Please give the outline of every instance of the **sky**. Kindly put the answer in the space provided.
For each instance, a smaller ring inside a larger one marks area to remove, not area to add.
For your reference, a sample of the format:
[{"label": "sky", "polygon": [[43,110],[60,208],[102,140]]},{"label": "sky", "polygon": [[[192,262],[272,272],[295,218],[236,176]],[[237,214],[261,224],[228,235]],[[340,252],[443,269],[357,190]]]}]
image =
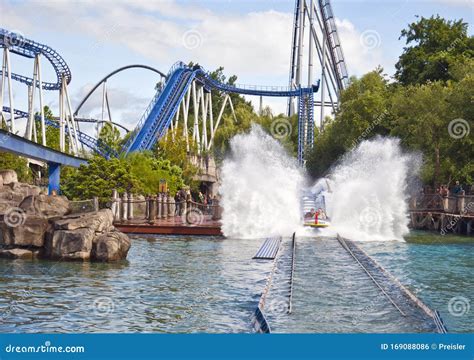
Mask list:
[{"label": "sky", "polygon": [[[240,84],[288,86],[289,63],[294,4],[293,0],[213,0],[201,1],[163,0],[108,0],[54,1],[32,0],[18,1],[0,0],[0,27],[20,33],[25,37],[52,47],[65,59],[72,71],[72,79],[69,88],[74,109],[89,89],[104,76],[118,67],[134,63],[150,65],[166,73],[175,61],[199,63],[209,71],[223,65],[226,76],[237,75]],[[333,0],[332,5],[349,75],[360,76],[380,65],[388,76],[393,75],[395,64],[405,45],[399,38],[401,30],[416,19],[416,15],[428,17],[436,14],[449,19],[462,19],[470,24],[468,33],[472,34],[474,0],[383,0],[375,1],[353,0]],[[132,129],[154,95],[154,87],[159,78],[157,74],[135,68],[108,80],[107,85],[113,120]],[[101,92],[97,90],[80,112],[81,116],[101,118]],[[32,77],[33,64],[31,60],[12,55],[12,71]],[[26,110],[27,98],[26,85],[14,84],[15,107]],[[266,97],[263,104],[270,106],[274,113],[285,112],[285,100]],[[58,110],[58,93],[50,91],[45,94],[45,100],[57,116]],[[54,81],[54,73],[48,63],[42,63],[43,79]],[[314,66],[314,79],[320,78],[320,67]],[[259,100],[250,98],[256,106]]]}]

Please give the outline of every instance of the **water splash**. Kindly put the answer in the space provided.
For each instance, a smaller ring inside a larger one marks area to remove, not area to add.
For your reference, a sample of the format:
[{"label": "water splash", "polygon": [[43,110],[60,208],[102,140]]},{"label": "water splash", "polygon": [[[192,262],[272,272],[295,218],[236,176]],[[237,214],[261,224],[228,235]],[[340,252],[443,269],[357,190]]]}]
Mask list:
[{"label": "water splash", "polygon": [[299,190],[304,178],[295,160],[288,155],[280,143],[267,134],[259,126],[254,125],[249,133],[235,136],[231,141],[232,156],[225,160],[222,169],[222,184],[220,190],[222,194],[222,203],[224,210],[222,218],[222,230],[225,236],[237,238],[260,238],[275,235],[290,236],[300,225],[300,209]]},{"label": "water splash", "polygon": [[419,161],[418,156],[402,153],[398,139],[378,137],[372,140],[363,141],[353,150],[344,157],[339,165],[335,168],[330,176],[330,187],[333,193],[327,194],[327,210],[331,220],[332,230],[345,237],[360,241],[373,240],[403,240],[403,236],[408,233],[408,223],[407,188],[408,178],[413,167],[417,167]]}]

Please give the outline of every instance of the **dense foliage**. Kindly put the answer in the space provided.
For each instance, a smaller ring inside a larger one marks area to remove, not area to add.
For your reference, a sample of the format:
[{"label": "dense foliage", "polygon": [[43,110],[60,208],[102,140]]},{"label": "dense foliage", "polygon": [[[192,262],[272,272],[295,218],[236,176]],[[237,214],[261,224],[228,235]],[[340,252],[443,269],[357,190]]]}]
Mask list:
[{"label": "dense foliage", "polygon": [[390,83],[382,73],[380,68],[366,74],[358,79],[352,78],[349,87],[342,92],[340,106],[334,118],[329,122],[324,131],[318,138],[308,160],[307,169],[313,177],[323,176],[337,161],[341,156],[362,141],[378,135],[395,136],[401,139],[402,146],[407,150],[418,151],[423,154],[424,162],[421,172],[422,181],[429,184],[450,183],[455,179],[468,184],[474,183],[474,170],[472,161],[474,157],[473,124],[474,113],[472,89],[474,88],[474,46],[473,37],[467,37],[467,25],[459,21],[451,22],[437,17],[422,18],[416,23],[410,24],[408,29],[402,31],[402,37],[407,37],[407,44],[415,44],[405,48],[397,65],[396,82]]},{"label": "dense foliage", "polygon": [[18,180],[22,182],[30,182],[32,179],[32,175],[30,170],[27,165],[28,163],[26,159],[14,154],[6,152],[0,151],[0,169],[6,169],[15,170],[18,176]]},{"label": "dense foliage", "polygon": [[95,156],[89,160],[88,165],[82,165],[77,169],[67,168],[62,173],[61,191],[70,199],[89,199],[96,196],[102,199],[107,199],[111,197],[113,188],[120,193],[127,192],[138,194],[155,194],[159,192],[160,188],[160,180],[165,180],[170,191],[175,192],[184,185],[182,175],[182,171],[179,167],[171,165],[170,161],[166,160],[158,160],[150,152],[142,152],[140,153],[133,153],[126,157],[122,158],[113,158],[109,160],[99,156]]},{"label": "dense foliage", "polygon": [[458,62],[463,62],[468,59],[472,59],[474,55],[474,37],[467,35],[468,24],[461,20],[455,21],[449,21],[438,16],[427,18],[421,17],[418,21],[409,25],[407,29],[402,30],[400,38],[406,38],[406,46],[396,65],[397,71],[395,75],[397,79],[400,83],[405,85],[412,84],[422,84],[428,81],[445,81],[455,79],[451,70]]},{"label": "dense foliage", "polygon": [[[311,176],[318,177],[325,175],[341,156],[362,141],[378,135],[399,137],[404,149],[420,152],[425,156],[421,174],[424,183],[448,183],[454,179],[471,184],[474,180],[473,160],[474,156],[473,125],[474,111],[472,90],[474,86],[474,36],[468,36],[466,23],[460,21],[448,21],[438,16],[427,18],[422,17],[400,32],[407,43],[397,63],[394,81],[387,79],[380,67],[359,78],[352,78],[349,87],[341,93],[339,108],[333,118],[327,118],[323,133],[315,131],[316,141],[306,165]],[[296,156],[298,137],[298,116],[273,115],[271,109],[267,107],[258,115],[249,101],[237,94],[229,94],[235,111],[235,117],[227,104],[214,138],[213,148],[200,150],[193,140],[194,106],[190,101],[188,129],[179,127],[162,138],[152,152],[140,153],[117,159],[106,160],[94,155],[88,165],[77,169],[63,169],[62,174],[62,191],[74,200],[94,197],[109,198],[113,189],[142,194],[157,193],[161,180],[165,180],[172,192],[185,185],[195,189],[199,186],[195,180],[200,170],[190,160],[197,157],[214,156],[219,163],[228,153],[230,140],[237,134],[249,131],[255,122],[280,141],[290,154]],[[25,160],[15,155],[1,153],[0,168],[14,168],[22,181],[32,178]],[[119,130],[110,123],[104,123],[98,138],[118,152],[130,134],[121,138]],[[213,114],[216,121],[226,94],[212,91]],[[59,130],[49,126],[46,135],[49,146],[59,149]],[[210,76],[223,83],[235,84],[237,76],[226,77],[220,66]],[[458,136],[453,124],[467,130],[463,136]],[[45,107],[46,117],[53,117],[50,109]],[[37,138],[41,138],[40,127],[37,123]],[[208,122],[207,134],[212,133]]]}]

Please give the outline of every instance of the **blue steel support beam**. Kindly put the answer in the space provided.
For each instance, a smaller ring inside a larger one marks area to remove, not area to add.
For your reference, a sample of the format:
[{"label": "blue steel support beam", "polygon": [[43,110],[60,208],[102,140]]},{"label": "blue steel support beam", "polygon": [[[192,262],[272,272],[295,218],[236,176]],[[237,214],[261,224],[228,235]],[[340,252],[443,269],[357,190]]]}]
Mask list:
[{"label": "blue steel support beam", "polygon": [[60,166],[63,165],[77,167],[88,162],[87,160],[82,158],[71,156],[25,139],[25,138],[15,135],[4,130],[0,130],[0,150],[16,154],[25,157],[34,159],[48,163],[49,169],[49,193],[53,190],[59,191],[60,171]]},{"label": "blue steel support beam", "polygon": [[4,130],[0,130],[0,150],[17,154],[18,155],[44,162],[52,162],[67,166],[78,167],[82,164],[86,164],[87,160],[83,158],[75,157],[30,141],[22,137],[15,135]]},{"label": "blue steel support beam", "polygon": [[[266,87],[230,85],[221,83],[210,77],[209,73],[199,66],[190,67],[181,62],[177,62],[169,71],[166,82],[163,88],[157,92],[134,130],[130,135],[128,142],[123,146],[122,151],[125,153],[142,150],[151,149],[154,145],[165,133],[183,97],[193,80],[197,80],[209,90],[213,89],[226,93],[235,93],[245,95],[249,95],[279,97],[302,97],[302,94],[317,92],[319,88],[319,82],[311,87],[294,89],[271,86]],[[313,122],[313,113],[311,108],[311,111],[300,112],[304,119],[300,119],[300,123],[304,124],[306,130]],[[311,141],[310,147],[312,147],[313,137],[304,136],[305,147],[308,148],[305,142]],[[303,158],[303,146],[298,157]],[[311,104],[314,98],[310,96]]]},{"label": "blue steel support beam", "polygon": [[[96,139],[80,131],[77,131],[78,137],[79,142],[86,146],[90,149],[94,151],[98,154],[108,159],[111,157],[118,157],[118,154],[105,143],[101,139]],[[51,119],[45,118],[45,124],[52,127],[59,128],[59,122]],[[14,114],[22,118],[28,118],[28,113],[14,108]],[[9,107],[4,106],[2,111],[9,113],[10,111]],[[69,129],[70,128],[66,127],[66,134],[69,134]],[[36,119],[38,120],[41,118],[37,114]]]},{"label": "blue steel support beam", "polygon": [[48,178],[49,182],[48,187],[48,192],[50,195],[54,192],[58,194],[59,194],[60,190],[60,164],[52,162],[48,162]]}]

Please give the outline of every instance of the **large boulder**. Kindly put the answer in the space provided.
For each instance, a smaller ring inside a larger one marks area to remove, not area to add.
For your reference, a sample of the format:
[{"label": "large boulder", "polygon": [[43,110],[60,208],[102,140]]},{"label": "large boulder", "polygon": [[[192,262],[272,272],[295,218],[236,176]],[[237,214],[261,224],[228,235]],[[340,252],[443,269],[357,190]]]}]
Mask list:
[{"label": "large boulder", "polygon": [[15,259],[26,259],[30,260],[36,258],[38,253],[38,249],[34,251],[26,249],[16,248],[14,249],[0,249],[0,258]]},{"label": "large boulder", "polygon": [[131,245],[131,241],[127,235],[119,231],[112,231],[99,236],[94,240],[91,255],[91,259],[99,261],[114,261],[121,260],[125,259],[127,255]]},{"label": "large boulder", "polygon": [[75,260],[89,260],[92,247],[92,243],[95,236],[95,232],[92,229],[84,228],[74,230],[54,230],[48,231],[45,241],[45,249],[44,251],[45,257],[52,259]]},{"label": "large boulder", "polygon": [[5,185],[12,183],[16,183],[18,182],[18,178],[16,172],[13,170],[0,170],[0,176],[2,179],[2,184]]},{"label": "large boulder", "polygon": [[[17,191],[13,189],[12,188],[11,184],[10,184],[0,189],[0,204],[5,205],[3,204],[8,204],[15,207],[19,205],[28,194],[21,191]],[[3,208],[5,207],[4,205]]]},{"label": "large boulder", "polygon": [[18,207],[19,201],[13,200],[5,200],[1,198],[1,194],[2,195],[0,192],[0,215],[5,215],[3,214],[7,213],[13,209]]},{"label": "large boulder", "polygon": [[82,228],[89,228],[96,232],[100,233],[110,231],[113,227],[113,215],[111,209],[102,209],[97,212],[69,215],[62,218],[58,220],[54,221],[54,228],[57,230],[74,230]]},{"label": "large boulder", "polygon": [[20,203],[19,207],[24,210],[26,214],[30,215],[30,214],[47,218],[62,217],[70,212],[69,201],[65,196],[53,196],[41,194],[42,195],[34,195],[28,196]]},{"label": "large boulder", "polygon": [[52,221],[52,226],[48,231],[45,238],[45,249],[44,254],[45,258],[71,260],[87,260],[91,258],[101,261],[113,261],[125,258],[130,247],[130,241],[126,235],[116,231],[113,225],[113,216],[110,209],[104,209],[97,212],[72,215],[69,215],[57,220]]},{"label": "large boulder", "polygon": [[12,191],[25,197],[32,195],[39,195],[44,192],[39,186],[22,183],[18,182],[14,182],[7,185],[6,186],[12,190]]},{"label": "large boulder", "polygon": [[16,213],[12,212],[5,215],[3,220],[0,224],[1,231],[0,244],[7,247],[42,247],[44,243],[45,234],[49,226],[48,220],[42,217],[31,216],[27,216],[18,209]]}]

